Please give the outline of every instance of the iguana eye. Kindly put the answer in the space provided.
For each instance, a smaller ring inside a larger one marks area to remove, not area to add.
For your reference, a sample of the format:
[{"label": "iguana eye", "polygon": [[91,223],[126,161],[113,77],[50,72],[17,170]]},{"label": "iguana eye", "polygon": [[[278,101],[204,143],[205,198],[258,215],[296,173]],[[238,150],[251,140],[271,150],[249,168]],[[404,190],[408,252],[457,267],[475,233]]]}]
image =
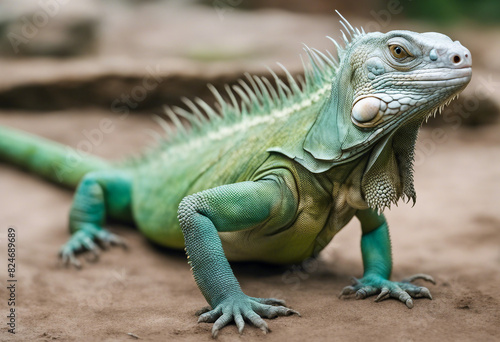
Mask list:
[{"label": "iguana eye", "polygon": [[390,45],[389,48],[392,55],[394,57],[397,59],[403,59],[411,55],[402,47],[403,46],[393,44],[395,45]]}]

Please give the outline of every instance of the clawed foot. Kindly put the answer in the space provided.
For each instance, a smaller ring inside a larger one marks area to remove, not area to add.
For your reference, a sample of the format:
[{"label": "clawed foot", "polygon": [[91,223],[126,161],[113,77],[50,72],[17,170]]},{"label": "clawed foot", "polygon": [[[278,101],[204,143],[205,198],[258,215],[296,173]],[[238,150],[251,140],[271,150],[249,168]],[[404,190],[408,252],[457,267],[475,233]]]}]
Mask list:
[{"label": "clawed foot", "polygon": [[212,337],[216,338],[220,330],[234,320],[240,334],[242,334],[245,324],[245,320],[250,322],[265,333],[270,331],[268,325],[261,317],[270,318],[275,318],[279,316],[300,315],[297,311],[287,308],[284,301],[272,298],[259,298],[249,297],[242,293],[229,297],[223,301],[213,309],[206,307],[197,312],[198,317],[199,315],[198,323],[214,323],[212,330]]},{"label": "clawed foot", "polygon": [[81,268],[81,262],[76,258],[76,254],[87,251],[91,253],[92,258],[87,258],[88,261],[93,262],[98,261],[101,250],[109,248],[111,246],[120,246],[127,250],[127,245],[124,239],[108,231],[108,230],[88,225],[75,232],[71,237],[67,243],[62,246],[59,253],[59,257],[65,266],[70,264],[77,268]]},{"label": "clawed foot", "polygon": [[411,309],[413,306],[413,302],[412,298],[427,298],[432,299],[430,292],[426,287],[418,286],[411,283],[415,280],[420,279],[436,284],[435,283],[434,279],[430,276],[423,274],[417,274],[404,279],[400,282],[393,282],[378,276],[368,276],[361,279],[352,278],[352,286],[346,286],[342,291],[339,296],[355,294],[357,299],[363,299],[373,295],[378,294],[377,298],[374,300],[377,302],[389,298],[395,298],[406,304],[407,307]]}]

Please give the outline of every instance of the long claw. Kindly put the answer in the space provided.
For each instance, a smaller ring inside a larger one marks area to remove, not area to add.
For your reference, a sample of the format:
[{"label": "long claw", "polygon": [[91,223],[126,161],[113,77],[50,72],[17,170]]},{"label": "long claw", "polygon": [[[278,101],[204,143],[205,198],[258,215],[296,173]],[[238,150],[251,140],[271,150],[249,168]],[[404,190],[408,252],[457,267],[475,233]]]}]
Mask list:
[{"label": "long claw", "polygon": [[121,238],[119,239],[121,240],[118,244],[117,242],[117,246],[123,247],[121,248],[126,251],[129,250],[129,246],[125,239]]},{"label": "long claw", "polygon": [[126,250],[128,249],[128,245],[125,239],[110,232],[106,230],[102,230],[97,233],[96,238],[97,241],[107,248],[111,246],[119,246]]},{"label": "long claw", "polygon": [[339,299],[340,298],[345,295],[349,295],[355,293],[356,291],[354,287],[352,286],[346,286],[341,292],[339,295]]},{"label": "long claw", "polygon": [[125,239],[121,237],[114,234],[111,234],[109,238],[112,245],[119,246],[123,248],[124,250],[128,250],[128,244]]},{"label": "long claw", "polygon": [[71,253],[68,255],[70,263],[76,268],[79,269],[82,267],[80,261],[75,257],[73,253]]},{"label": "long claw", "polygon": [[85,258],[87,262],[94,263],[98,261],[99,261],[100,255],[98,251],[96,250],[90,250],[92,257],[87,256],[86,258]]},{"label": "long claw", "polygon": [[236,312],[235,314],[234,312],[234,320],[236,325],[238,329],[238,333],[241,335],[243,333],[244,325],[245,325],[244,320],[240,312]]},{"label": "long claw", "polygon": [[252,297],[252,299],[262,304],[285,306],[286,306],[286,304],[284,300],[282,300],[274,298],[258,298]]},{"label": "long claw", "polygon": [[275,318],[279,316],[289,316],[295,314],[300,315],[298,312],[283,306],[272,306],[264,304],[258,304],[252,305],[252,307],[256,313],[263,317],[270,318],[270,319]]},{"label": "long claw", "polygon": [[219,331],[221,329],[227,325],[232,319],[232,315],[228,313],[225,313],[219,317],[215,322],[212,328],[212,337],[215,338],[216,338]]},{"label": "long claw", "polygon": [[370,286],[363,286],[363,287],[357,290],[356,293],[356,299],[363,299],[373,295],[377,293],[377,288]]},{"label": "long claw", "polygon": [[201,310],[196,311],[195,316],[199,316],[203,314],[212,310],[210,306],[207,306],[200,309]]},{"label": "long claw", "polygon": [[390,291],[387,287],[383,287],[385,288],[382,288],[381,292],[377,297],[375,300],[375,302],[378,302],[383,300],[389,297],[390,295]]},{"label": "long claw", "polygon": [[111,248],[111,244],[110,242],[105,240],[97,239],[97,240],[99,244],[103,250],[107,250]]},{"label": "long claw", "polygon": [[269,328],[266,322],[254,312],[251,312],[247,314],[247,317],[253,325],[260,329],[266,334],[271,331],[269,329]]},{"label": "long claw", "polygon": [[222,311],[223,310],[219,307],[218,307],[215,309],[204,313],[199,316],[198,323],[212,323],[218,320],[219,317],[221,317]]},{"label": "long claw", "polygon": [[432,300],[433,299],[431,294],[429,290],[429,289],[425,288],[427,287],[422,287],[420,293],[421,296]]},{"label": "long claw", "polygon": [[100,256],[100,250],[98,246],[94,243],[91,240],[89,244],[88,242],[85,246],[91,254],[94,257],[89,258],[87,255],[86,260],[89,262],[96,262],[99,260]]},{"label": "long claw", "polygon": [[211,323],[215,322],[215,318],[213,316],[207,315],[200,315],[198,319],[197,323]]},{"label": "long claw", "polygon": [[421,279],[429,282],[433,284],[437,284],[432,276],[420,273],[421,274],[416,274],[406,278],[401,281],[401,282],[406,283],[410,283],[416,280]]},{"label": "long claw", "polygon": [[402,290],[397,292],[392,296],[398,299],[406,305],[409,309],[413,308],[413,301],[408,293]]},{"label": "long claw", "polygon": [[64,266],[67,266],[68,262],[69,261],[67,256],[61,251],[58,254],[58,256]]},{"label": "long claw", "polygon": [[358,285],[362,285],[360,281],[357,278],[353,277],[351,279],[351,285],[354,286]]}]

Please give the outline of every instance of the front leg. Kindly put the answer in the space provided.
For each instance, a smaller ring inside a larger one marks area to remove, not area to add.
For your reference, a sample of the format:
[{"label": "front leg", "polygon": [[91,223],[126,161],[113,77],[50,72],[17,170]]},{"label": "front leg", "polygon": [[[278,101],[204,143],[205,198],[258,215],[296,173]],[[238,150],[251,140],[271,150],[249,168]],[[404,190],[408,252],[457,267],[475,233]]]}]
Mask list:
[{"label": "front leg", "polygon": [[[222,186],[197,193],[187,197],[180,203],[178,216],[185,240],[186,250],[196,283],[212,309],[200,315],[199,322],[214,322],[211,336],[216,337],[220,329],[234,320],[241,334],[246,319],[267,333],[269,329],[261,316],[269,318],[298,313],[283,306],[284,302],[273,298],[264,299],[250,297],[243,293],[224,253],[218,233],[249,229],[263,223],[283,226],[291,220],[297,206],[295,198],[281,177],[270,177],[259,181],[238,183]],[[275,307],[271,304],[281,304]]]},{"label": "front leg", "polygon": [[435,284],[433,278],[427,275],[419,274],[404,279],[400,282],[393,282],[389,280],[391,275],[392,265],[391,246],[387,222],[382,214],[378,215],[375,211],[369,209],[358,211],[356,215],[361,223],[363,235],[361,241],[361,246],[364,269],[363,279],[353,279],[353,284],[344,288],[340,296],[356,293],[356,298],[361,299],[377,294],[376,302],[391,297],[401,300],[409,308],[413,308],[413,302],[412,298],[419,298],[423,297],[433,299],[427,287],[422,287],[411,284],[412,280],[422,279]]}]

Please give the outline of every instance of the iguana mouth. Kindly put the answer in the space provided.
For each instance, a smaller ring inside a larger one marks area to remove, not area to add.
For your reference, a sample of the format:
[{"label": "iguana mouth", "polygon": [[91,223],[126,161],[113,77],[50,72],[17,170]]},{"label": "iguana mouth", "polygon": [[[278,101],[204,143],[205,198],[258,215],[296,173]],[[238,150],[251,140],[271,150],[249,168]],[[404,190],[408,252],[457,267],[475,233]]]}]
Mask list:
[{"label": "iguana mouth", "polygon": [[[358,121],[355,117],[351,115],[352,122],[357,126],[361,128],[373,128],[376,126],[391,126],[399,124],[404,121],[411,119],[412,115],[404,116],[402,115],[409,110],[411,105],[403,104],[397,100],[393,100],[389,95],[380,96],[376,95],[369,95],[358,98],[354,103],[352,108],[363,99],[376,99],[380,101],[380,108],[373,118],[373,119],[365,123]],[[432,110],[425,116],[425,120],[427,123],[428,118],[440,114],[445,107],[453,100],[459,97],[460,91],[446,99],[443,103]],[[412,99],[410,103],[414,103],[414,108],[418,109],[420,106],[417,100]],[[392,103],[396,103],[391,108],[388,106]],[[379,128],[375,133],[379,132]]]},{"label": "iguana mouth", "polygon": [[[459,80],[464,79],[465,82],[471,79],[472,73],[472,68],[468,66],[457,68],[451,68],[445,67],[441,68],[429,69],[413,74],[405,74],[401,75],[397,74],[393,74],[392,77],[395,80],[403,80],[409,82],[424,82],[435,81],[444,82],[452,80]],[[412,80],[412,76],[417,76]]]},{"label": "iguana mouth", "polygon": [[[353,102],[351,113],[351,119],[354,124],[361,128],[372,128],[387,124],[393,120],[400,123],[409,119],[412,115],[403,116],[410,111],[414,112],[427,101],[411,94],[403,94],[399,93],[393,94],[388,92],[386,93],[377,93],[358,96]],[[426,122],[429,117],[442,112],[443,108],[449,104],[453,99],[458,98],[460,91],[467,85],[471,78],[472,74],[472,70],[469,66],[456,69],[450,69],[450,75],[446,78],[440,77],[430,70],[428,71],[434,75],[430,77],[419,75],[418,79],[409,80],[405,77],[404,81],[409,85],[420,87],[427,87],[431,86],[444,87],[460,87],[457,91],[432,110],[425,116]],[[443,73],[442,69],[434,69],[440,71],[441,76]]]}]

